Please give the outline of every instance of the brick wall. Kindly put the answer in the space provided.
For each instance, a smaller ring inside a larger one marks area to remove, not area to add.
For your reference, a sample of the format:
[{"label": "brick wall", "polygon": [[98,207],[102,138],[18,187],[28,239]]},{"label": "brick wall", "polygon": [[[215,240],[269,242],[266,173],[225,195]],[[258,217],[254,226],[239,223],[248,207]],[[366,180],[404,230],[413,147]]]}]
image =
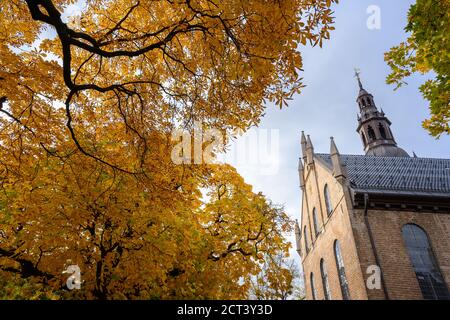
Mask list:
[{"label": "brick wall", "polygon": [[[320,161],[316,160],[314,164],[305,169],[305,190],[302,203],[302,261],[305,278],[306,299],[312,299],[310,280],[310,272],[314,273],[317,299],[324,299],[324,295],[320,269],[320,259],[324,259],[326,265],[332,299],[342,299],[341,291],[334,252],[334,240],[339,240],[350,291],[351,299],[386,299],[383,289],[366,289],[366,282],[371,273],[367,273],[368,267],[377,265],[364,216],[364,209],[354,209],[347,187],[343,186],[332,176],[332,172]],[[376,248],[387,291],[390,299],[423,299],[417,279],[402,237],[401,229],[404,225],[410,223],[416,224],[423,228],[427,233],[439,266],[448,286],[450,287],[450,213],[441,213],[386,210],[375,210],[369,208],[367,217],[372,231],[374,243]],[[323,191],[326,183],[329,187],[333,211],[331,217],[327,215]],[[317,210],[321,232],[316,236],[314,230],[312,212],[314,207]],[[303,228],[306,224],[310,247],[310,251],[306,253],[303,235]]]},{"label": "brick wall", "polygon": [[[375,210],[368,209],[368,216],[372,231],[375,244],[384,276],[388,293],[390,299],[423,299],[417,279],[402,237],[401,229],[405,224],[412,223],[419,225],[427,232],[437,260],[448,287],[450,283],[450,215],[441,213]],[[375,263],[364,221],[364,210],[355,210],[353,228],[363,271],[369,265]],[[382,298],[382,294],[376,290],[368,290],[369,299],[375,299]]]},{"label": "brick wall", "polygon": [[[320,162],[316,161],[315,165],[309,167],[305,173],[306,179],[305,193],[303,197],[302,212],[302,231],[305,224],[308,228],[310,251],[306,254],[304,241],[302,237],[303,269],[305,276],[306,298],[312,299],[310,280],[310,272],[314,273],[317,299],[324,299],[324,295],[320,269],[320,259],[324,259],[327,271],[332,299],[342,299],[342,296],[334,252],[334,240],[339,240],[347,277],[351,299],[367,299],[366,289],[357,254],[356,246],[353,235],[348,210],[348,204],[343,187],[332,175],[329,169],[325,168]],[[329,187],[333,211],[329,218],[327,214],[323,191],[326,183]],[[313,207],[317,210],[319,218],[320,234],[316,237],[314,231],[312,216]]]}]

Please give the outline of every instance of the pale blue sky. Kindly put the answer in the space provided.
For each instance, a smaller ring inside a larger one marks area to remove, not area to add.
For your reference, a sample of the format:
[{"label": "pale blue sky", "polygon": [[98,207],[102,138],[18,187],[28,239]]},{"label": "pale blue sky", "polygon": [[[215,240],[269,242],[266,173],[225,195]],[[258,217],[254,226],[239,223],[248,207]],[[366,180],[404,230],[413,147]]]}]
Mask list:
[{"label": "pale blue sky", "polygon": [[[279,169],[276,175],[262,175],[260,171],[236,163],[235,165],[246,181],[254,186],[255,191],[261,191],[276,203],[284,204],[287,211],[293,218],[300,219],[301,200],[297,170],[298,159],[300,155],[300,134],[302,130],[310,134],[316,152],[329,153],[329,137],[333,136],[341,153],[352,154],[363,154],[362,144],[356,130],[357,124],[356,117],[358,109],[355,101],[359,90],[354,75],[354,67],[360,68],[364,88],[374,95],[377,106],[382,108],[393,124],[392,130],[398,144],[410,154],[414,150],[419,157],[450,158],[450,137],[442,137],[439,141],[432,137],[421,127],[421,121],[428,117],[427,101],[423,99],[418,89],[426,77],[417,76],[408,80],[409,85],[394,92],[393,87],[386,84],[385,79],[389,73],[389,69],[384,60],[384,52],[407,38],[404,29],[407,19],[407,12],[413,0],[394,1],[390,0],[342,0],[335,8],[336,30],[332,32],[330,41],[325,42],[323,48],[301,48],[304,61],[304,72],[302,76],[307,87],[290,103],[289,107],[281,111],[273,106],[268,106],[266,114],[261,123],[261,128],[279,129]],[[377,5],[381,10],[381,30],[369,30],[365,24],[370,15],[365,12],[370,5]]]}]

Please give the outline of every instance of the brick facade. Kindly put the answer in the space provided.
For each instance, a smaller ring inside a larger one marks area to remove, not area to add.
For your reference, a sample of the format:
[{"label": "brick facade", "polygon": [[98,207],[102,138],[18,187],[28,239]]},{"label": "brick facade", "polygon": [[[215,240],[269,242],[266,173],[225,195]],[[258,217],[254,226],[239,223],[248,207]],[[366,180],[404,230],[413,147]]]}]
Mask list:
[{"label": "brick facade", "polygon": [[[373,209],[370,205],[367,210],[367,218],[365,218],[365,210],[356,206],[348,184],[335,178],[332,171],[320,159],[316,159],[303,169],[304,183],[302,197],[302,213],[300,250],[305,280],[306,298],[312,300],[310,273],[314,273],[316,300],[325,299],[321,276],[320,261],[324,259],[328,275],[328,280],[332,299],[342,299],[341,289],[333,246],[335,240],[339,240],[351,299],[359,300],[374,299],[386,299],[383,286],[379,289],[367,289],[366,282],[371,273],[366,272],[369,266],[378,265],[375,256],[375,251],[372,246],[366,221],[369,222],[375,248],[389,299],[424,299],[402,237],[402,227],[406,224],[416,224],[426,231],[442,274],[450,287],[450,212],[414,211],[409,210]],[[324,194],[324,185],[328,185],[333,210],[331,215],[327,215]],[[315,207],[317,211],[320,233],[315,236],[312,213]],[[306,225],[310,250],[306,251],[303,231]]]},{"label": "brick facade", "polygon": [[[320,264],[323,258],[327,270],[331,299],[343,299],[342,290],[333,244],[338,239],[351,299],[424,299],[423,289],[428,299],[450,299],[450,192],[450,159],[437,159],[410,157],[406,151],[398,147],[390,127],[391,123],[383,111],[377,108],[373,95],[366,91],[357,72],[359,91],[357,101],[359,108],[357,131],[363,143],[365,155],[340,155],[333,138],[331,138],[330,154],[315,153],[311,139],[302,132],[301,143],[303,158],[299,164],[299,176],[302,193],[302,222],[296,229],[297,248],[302,260],[307,299],[313,299],[310,277],[314,273],[316,299],[325,299],[322,282]],[[330,215],[327,211],[324,191],[325,184],[328,188],[332,211]],[[314,207],[317,211],[320,232],[315,236],[313,212]],[[304,228],[310,245],[309,251],[305,246]],[[413,261],[406,246],[407,242],[413,253]],[[406,231],[407,241],[403,237],[402,229]],[[414,260],[418,274],[413,267]]]},{"label": "brick facade", "polygon": [[[317,299],[323,299],[324,295],[321,277],[320,260],[324,259],[327,271],[332,299],[343,299],[338,275],[334,250],[334,241],[339,239],[347,279],[352,299],[367,299],[363,276],[358,260],[356,245],[351,229],[351,225],[345,192],[341,184],[324,167],[314,164],[307,168],[306,185],[303,200],[302,230],[307,226],[309,236],[310,250],[306,253],[305,244],[302,240],[302,254],[303,271],[305,275],[305,282],[307,299],[312,299],[310,280],[310,273],[314,274]],[[323,191],[326,184],[329,188],[333,211],[329,217],[326,213],[324,195]],[[321,231],[316,238],[312,224],[312,211],[314,207],[318,210]]]},{"label": "brick facade", "polygon": [[[449,287],[450,284],[450,215],[443,213],[402,211],[378,210],[372,210],[368,209],[368,216],[386,285],[386,288],[390,299],[423,299],[419,285],[402,237],[402,227],[406,224],[412,223],[417,225],[426,231],[441,272]],[[359,254],[361,258],[371,256],[370,243],[365,235],[363,214],[363,210],[355,210],[355,223],[354,232]],[[362,268],[367,267],[367,263],[361,262]],[[373,298],[379,297],[373,293]]]}]

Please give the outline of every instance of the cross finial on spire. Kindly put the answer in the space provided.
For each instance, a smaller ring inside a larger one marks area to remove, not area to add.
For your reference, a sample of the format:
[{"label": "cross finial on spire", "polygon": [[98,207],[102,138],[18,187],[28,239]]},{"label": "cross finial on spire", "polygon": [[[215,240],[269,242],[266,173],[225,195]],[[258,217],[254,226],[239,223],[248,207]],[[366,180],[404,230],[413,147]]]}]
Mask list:
[{"label": "cross finial on spire", "polygon": [[360,74],[361,72],[359,68],[355,68],[354,71],[355,69],[355,76],[358,80],[358,83],[361,90],[363,90],[363,86],[360,78]]}]

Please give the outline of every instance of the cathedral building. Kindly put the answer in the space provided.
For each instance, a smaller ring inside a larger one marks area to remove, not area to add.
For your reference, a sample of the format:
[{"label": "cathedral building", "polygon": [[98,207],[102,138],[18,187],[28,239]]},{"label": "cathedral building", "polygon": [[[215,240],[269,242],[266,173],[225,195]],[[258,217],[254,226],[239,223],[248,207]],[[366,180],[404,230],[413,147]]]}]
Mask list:
[{"label": "cathedral building", "polygon": [[297,247],[303,266],[306,300],[334,299],[338,300],[395,299],[450,299],[449,289],[450,283],[450,159],[421,158],[410,154],[398,146],[390,127],[391,123],[382,110],[377,108],[373,96],[365,90],[358,75],[359,93],[357,100],[359,111],[357,130],[363,144],[365,155],[341,155],[332,137],[329,153],[316,153],[310,137],[302,133],[301,142],[302,156],[298,167],[302,198],[301,221],[295,227]]}]

